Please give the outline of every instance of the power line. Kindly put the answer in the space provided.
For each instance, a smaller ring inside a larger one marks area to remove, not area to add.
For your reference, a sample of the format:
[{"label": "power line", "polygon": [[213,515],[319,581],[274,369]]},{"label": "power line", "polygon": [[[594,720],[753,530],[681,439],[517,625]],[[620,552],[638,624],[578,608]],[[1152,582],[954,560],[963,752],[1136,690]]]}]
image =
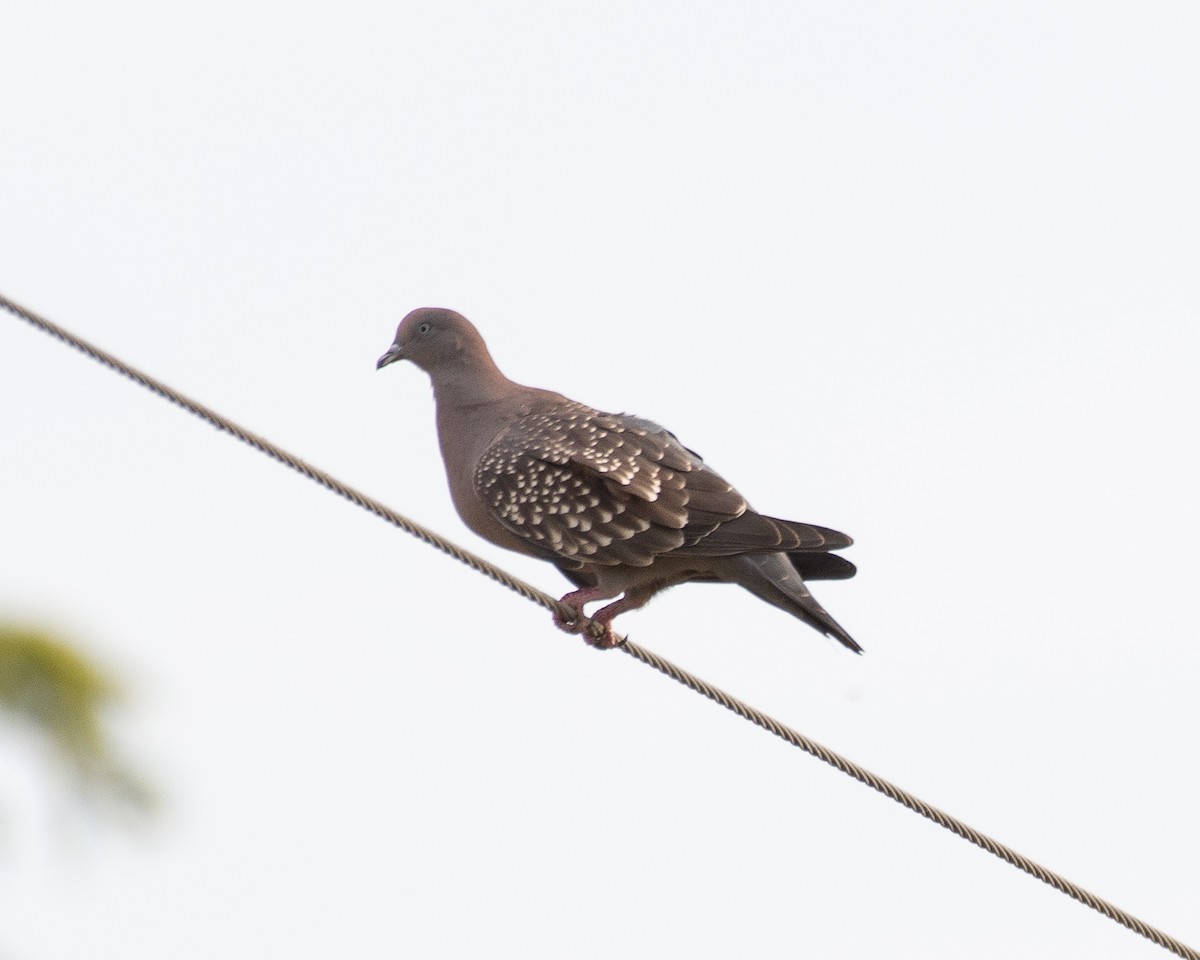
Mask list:
[{"label": "power line", "polygon": [[[909,793],[652,652],[627,641],[619,649],[660,672],[921,815],[1186,960],[1200,960],[1200,953],[1192,948]],[[260,451],[377,516],[568,620],[575,618],[575,611],[543,592],[437,534],[224,417],[0,294],[0,304],[14,315]],[[589,621],[588,629],[601,629]]]}]

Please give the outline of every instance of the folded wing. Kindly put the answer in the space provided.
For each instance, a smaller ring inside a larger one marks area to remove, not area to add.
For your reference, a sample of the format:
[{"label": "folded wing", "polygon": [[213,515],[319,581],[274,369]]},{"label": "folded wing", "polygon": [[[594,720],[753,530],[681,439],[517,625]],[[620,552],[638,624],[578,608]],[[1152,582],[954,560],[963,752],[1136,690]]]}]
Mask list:
[{"label": "folded wing", "polygon": [[546,413],[532,413],[516,420],[500,434],[480,460],[474,480],[477,494],[506,528],[555,554],[569,566],[579,564],[647,566],[664,553],[710,556],[779,552],[823,552],[851,545],[850,537],[826,528],[757,515],[736,490],[666,430],[642,418],[602,413],[578,403]]}]

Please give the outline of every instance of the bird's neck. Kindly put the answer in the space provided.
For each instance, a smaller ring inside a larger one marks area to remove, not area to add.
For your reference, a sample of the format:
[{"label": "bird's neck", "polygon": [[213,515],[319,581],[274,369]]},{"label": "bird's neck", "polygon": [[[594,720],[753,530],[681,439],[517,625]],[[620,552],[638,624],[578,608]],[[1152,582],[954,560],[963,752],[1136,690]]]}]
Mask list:
[{"label": "bird's neck", "polygon": [[473,357],[469,362],[445,365],[433,380],[434,397],[440,414],[467,412],[471,409],[506,400],[522,388],[504,376],[491,360],[490,356]]},{"label": "bird's neck", "polygon": [[489,536],[478,524],[474,486],[475,466],[504,423],[498,414],[521,388],[503,376],[488,359],[488,365],[482,369],[478,363],[447,365],[440,368],[433,380],[438,437],[453,501],[459,514],[470,527],[482,536]]}]

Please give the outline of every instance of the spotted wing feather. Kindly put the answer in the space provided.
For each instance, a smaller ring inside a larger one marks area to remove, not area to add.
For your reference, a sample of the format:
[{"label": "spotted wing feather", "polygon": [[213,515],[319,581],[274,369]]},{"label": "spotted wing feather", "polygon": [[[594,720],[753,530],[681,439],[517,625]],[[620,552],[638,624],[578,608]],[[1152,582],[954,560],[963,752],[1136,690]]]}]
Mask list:
[{"label": "spotted wing feather", "polygon": [[567,565],[583,564],[648,566],[661,554],[672,552],[710,556],[784,550],[828,550],[848,545],[849,539],[834,531],[762,517],[750,510],[742,496],[662,427],[640,418],[602,413],[576,403],[545,413],[530,413],[518,419],[499,435],[481,459],[475,477],[476,492],[504,527],[559,556]]},{"label": "spotted wing feather", "polygon": [[480,460],[475,479],[476,492],[505,527],[568,560],[606,565],[648,566],[658,555],[678,549],[747,509],[743,500],[727,483],[709,484],[714,490],[696,490],[705,503],[694,522],[689,515],[689,477],[703,465],[665,432],[644,421],[605,414],[574,404],[546,413],[532,413],[518,419],[501,434]]}]

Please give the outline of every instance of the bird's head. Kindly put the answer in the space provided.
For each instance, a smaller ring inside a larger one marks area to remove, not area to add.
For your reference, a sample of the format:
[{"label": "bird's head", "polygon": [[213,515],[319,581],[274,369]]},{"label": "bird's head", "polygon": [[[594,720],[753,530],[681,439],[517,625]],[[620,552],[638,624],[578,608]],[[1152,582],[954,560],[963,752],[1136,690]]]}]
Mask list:
[{"label": "bird's head", "polygon": [[377,370],[399,360],[408,360],[429,373],[449,365],[468,361],[481,350],[486,357],[486,347],[472,324],[459,313],[445,308],[425,307],[413,310],[405,316],[399,325],[392,346],[377,360]]}]

